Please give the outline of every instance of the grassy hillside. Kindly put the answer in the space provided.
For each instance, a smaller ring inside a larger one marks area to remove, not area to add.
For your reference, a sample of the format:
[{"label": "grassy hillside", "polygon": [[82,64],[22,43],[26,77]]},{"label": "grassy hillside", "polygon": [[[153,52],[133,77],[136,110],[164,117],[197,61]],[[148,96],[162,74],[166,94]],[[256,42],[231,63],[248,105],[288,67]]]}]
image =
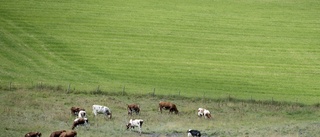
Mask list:
[{"label": "grassy hillside", "polygon": [[[125,124],[132,118],[140,118],[144,120],[142,131],[142,137],[187,136],[186,131],[191,128],[200,130],[204,137],[241,136],[252,136],[257,137],[261,136],[276,137],[305,137],[316,136],[320,134],[319,125],[319,107],[313,106],[307,106],[292,104],[280,104],[268,102],[237,102],[225,99],[217,102],[206,99],[161,96],[129,95],[125,95],[79,94],[67,94],[58,90],[50,90],[46,89],[41,91],[37,89],[30,90],[1,91],[0,94],[0,118],[2,123],[0,126],[1,136],[6,137],[13,137],[22,136],[31,131],[40,131],[44,137],[49,136],[51,132],[64,129],[70,130],[75,117],[71,116],[70,111],[71,106],[78,106],[86,109],[90,125],[88,128],[80,127],[74,129],[78,132],[78,136],[89,137],[119,136],[123,137],[140,136],[136,129],[131,131],[125,129]],[[108,106],[113,111],[113,116],[112,120],[106,119],[101,115],[93,118],[91,106],[94,104],[99,104]],[[157,105],[160,100],[170,101],[176,104],[180,113],[179,115],[170,115],[165,111],[161,114],[158,110]],[[141,115],[136,115],[131,117],[127,115],[126,104],[137,103],[141,106]],[[196,111],[200,107],[207,108],[213,114],[213,119],[209,119],[197,118]]]},{"label": "grassy hillside", "polygon": [[206,96],[214,98],[224,97],[230,95],[238,98],[247,99],[252,97],[256,99],[271,100],[297,101],[309,104],[318,103],[320,84],[320,54],[319,47],[320,43],[319,0],[284,0],[280,1],[268,0],[243,0],[239,1],[223,0],[208,0],[194,1],[190,0],[164,1],[105,1],[101,0],[85,1],[73,1],[33,0],[27,1],[7,0],[0,3],[0,84],[7,86],[10,81],[20,86],[28,86],[40,82],[55,85],[63,85],[66,89],[69,84],[74,88],[81,90],[93,89],[100,85],[101,89],[107,91],[119,91],[125,86],[127,92],[149,93],[155,88],[157,94],[178,94],[179,90],[183,96]]}]

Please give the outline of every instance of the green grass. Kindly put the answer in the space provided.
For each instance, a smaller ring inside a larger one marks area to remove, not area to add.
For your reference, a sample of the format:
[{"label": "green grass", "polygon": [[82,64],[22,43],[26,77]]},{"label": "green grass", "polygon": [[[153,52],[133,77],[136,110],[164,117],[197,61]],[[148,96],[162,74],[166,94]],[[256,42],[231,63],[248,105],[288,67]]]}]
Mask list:
[{"label": "green grass", "polygon": [[[88,129],[81,127],[77,127],[78,136],[94,137],[115,136],[139,136],[137,130],[129,131],[125,130],[125,124],[131,118],[140,118],[144,120],[144,124],[142,130],[142,136],[186,136],[186,131],[191,128],[200,130],[204,136],[243,136],[247,135],[252,136],[283,136],[292,137],[299,136],[303,137],[316,136],[320,133],[319,128],[319,107],[313,106],[306,106],[287,103],[280,104],[267,102],[244,102],[225,99],[218,101],[214,101],[210,99],[205,99],[167,96],[148,96],[140,94],[133,94],[125,95],[117,94],[113,95],[95,94],[79,94],[75,92],[68,94],[64,91],[45,88],[42,90],[36,88],[28,90],[12,90],[14,91],[1,90],[0,95],[0,111],[1,113],[0,118],[2,123],[0,126],[1,136],[22,136],[28,132],[33,131],[40,131],[43,136],[48,136],[54,131],[63,129],[67,130],[71,129],[72,123],[75,118],[70,113],[71,106],[78,106],[86,109],[90,125]],[[106,119],[101,115],[94,118],[92,112],[92,104],[99,104],[108,106],[112,110],[113,116],[112,120]],[[169,114],[166,110],[162,114],[157,110],[159,100],[170,101],[176,104],[180,113],[179,115]],[[140,115],[134,115],[131,117],[127,115],[126,104],[137,103],[141,106],[141,111]],[[213,116],[210,120],[197,117],[196,112],[199,107],[203,107],[209,109]]]},{"label": "green grass", "polygon": [[90,90],[99,86],[106,91],[121,91],[125,85],[127,92],[136,93],[149,93],[156,89],[156,94],[176,94],[180,91],[182,95],[187,96],[221,98],[229,95],[242,99],[272,100],[299,102],[310,104],[319,103],[320,75],[320,56],[319,46],[320,42],[319,1],[313,0],[249,0],[233,1],[229,0],[173,1],[105,1],[101,0],[85,1],[66,1],[62,2],[49,0],[42,1],[36,0],[27,1],[9,0],[0,3],[0,83],[6,86],[11,82],[18,85],[29,86],[40,82],[55,85],[63,85],[66,89],[69,84],[79,90]]}]

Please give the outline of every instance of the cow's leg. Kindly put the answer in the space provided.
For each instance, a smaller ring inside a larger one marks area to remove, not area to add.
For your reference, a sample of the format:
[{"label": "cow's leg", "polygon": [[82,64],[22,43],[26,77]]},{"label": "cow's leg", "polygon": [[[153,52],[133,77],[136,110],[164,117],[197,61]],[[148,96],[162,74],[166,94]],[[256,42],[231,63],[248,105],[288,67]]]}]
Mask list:
[{"label": "cow's leg", "polygon": [[95,111],[93,111],[94,116],[98,115],[97,114],[97,112]]},{"label": "cow's leg", "polygon": [[89,123],[87,122],[85,122],[85,126],[87,130],[89,127]]},{"label": "cow's leg", "polygon": [[139,132],[141,136],[141,126],[139,124]]},{"label": "cow's leg", "polygon": [[132,111],[131,108],[128,107],[127,109],[128,111],[128,115],[132,115]]}]

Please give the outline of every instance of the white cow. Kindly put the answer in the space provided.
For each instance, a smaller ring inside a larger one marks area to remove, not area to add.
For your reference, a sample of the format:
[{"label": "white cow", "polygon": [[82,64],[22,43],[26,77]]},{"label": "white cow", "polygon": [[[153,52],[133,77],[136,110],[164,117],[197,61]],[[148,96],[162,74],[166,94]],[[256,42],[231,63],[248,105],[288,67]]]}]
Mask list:
[{"label": "white cow", "polygon": [[139,128],[139,132],[141,135],[141,130],[143,122],[143,120],[141,119],[133,119],[135,120],[130,119],[129,123],[126,125],[127,129],[137,127]]},{"label": "white cow", "polygon": [[107,116],[111,119],[112,115],[111,111],[108,107],[99,105],[93,105],[92,108],[93,108],[93,112],[95,116],[98,114],[105,114]]},{"label": "white cow", "polygon": [[211,115],[209,110],[202,108],[198,108],[198,116],[200,117],[204,116],[206,118],[211,118]]},{"label": "white cow", "polygon": [[79,118],[85,118],[86,116],[86,112],[82,110],[80,112],[79,110],[78,117]]}]

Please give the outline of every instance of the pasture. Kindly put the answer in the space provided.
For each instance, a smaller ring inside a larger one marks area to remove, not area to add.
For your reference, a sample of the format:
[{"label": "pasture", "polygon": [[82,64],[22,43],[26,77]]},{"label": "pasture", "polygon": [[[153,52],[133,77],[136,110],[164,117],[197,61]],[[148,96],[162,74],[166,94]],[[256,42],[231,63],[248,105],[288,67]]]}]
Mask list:
[{"label": "pasture", "polygon": [[[307,106],[299,104],[262,102],[244,102],[226,99],[224,100],[216,101],[209,99],[179,97],[165,96],[152,96],[137,94],[124,95],[112,93],[86,94],[82,94],[75,92],[67,94],[63,91],[46,89],[42,90],[37,89],[25,90],[21,89],[12,91],[0,91],[0,114],[1,124],[0,126],[1,136],[21,136],[30,131],[40,131],[43,136],[49,136],[51,132],[64,129],[70,130],[75,117],[70,114],[70,108],[73,106],[78,106],[86,109],[90,125],[88,128],[82,127],[77,127],[78,136],[89,137],[122,136],[130,137],[139,136],[138,130],[127,131],[125,125],[131,118],[140,118],[144,120],[141,137],[174,137],[187,136],[186,131],[191,128],[200,130],[205,137],[240,136],[259,136],[278,137],[282,136],[291,137],[305,137],[316,136],[320,134],[319,125],[319,106]],[[94,103],[108,106],[113,111],[113,119],[106,119],[101,115],[94,118],[91,107]],[[175,103],[180,113],[180,115],[170,114],[166,110],[161,114],[158,110],[158,104],[161,100]],[[140,115],[127,116],[126,104],[137,103],[141,106],[141,111]],[[204,107],[210,110],[214,118],[209,120],[208,119],[198,118],[196,114],[198,107]]]},{"label": "pasture", "polygon": [[[187,129],[195,126],[207,136],[314,136],[319,134],[320,58],[320,18],[319,14],[320,0],[199,0],[178,0],[146,1],[142,0],[128,1],[117,0],[66,1],[44,0],[5,0],[0,2],[0,101],[1,121],[0,130],[7,136],[21,136],[31,130],[41,130],[46,137],[54,130],[68,129],[73,119],[69,114],[69,108],[74,105],[82,106],[89,110],[92,104],[97,103],[108,106],[114,110],[115,116],[113,120],[103,120],[89,116],[93,120],[89,129],[77,129],[82,136],[137,136],[136,132],[126,131],[123,126],[129,118],[124,108],[126,103],[136,102],[142,106],[141,118],[146,120],[143,129],[143,136],[184,136]],[[167,100],[176,103],[182,114],[178,116],[157,113],[156,105],[161,100]],[[194,117],[194,108],[205,107],[214,112],[215,119],[208,121]]]}]

